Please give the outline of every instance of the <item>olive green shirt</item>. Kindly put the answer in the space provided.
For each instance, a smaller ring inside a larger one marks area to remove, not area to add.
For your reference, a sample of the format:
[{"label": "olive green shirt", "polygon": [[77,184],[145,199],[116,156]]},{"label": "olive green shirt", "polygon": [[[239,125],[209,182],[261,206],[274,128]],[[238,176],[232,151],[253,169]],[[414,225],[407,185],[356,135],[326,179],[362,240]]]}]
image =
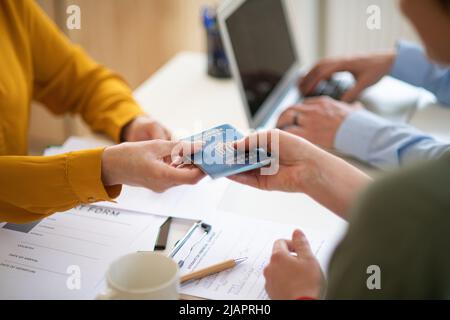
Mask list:
[{"label": "olive green shirt", "polygon": [[[329,267],[327,299],[450,299],[450,153],[438,160],[407,169],[375,182],[363,195],[352,211],[348,233],[335,252]],[[378,284],[373,276],[379,275],[379,284],[381,289],[369,289],[370,285]],[[380,272],[374,272],[369,266],[378,266]]]}]

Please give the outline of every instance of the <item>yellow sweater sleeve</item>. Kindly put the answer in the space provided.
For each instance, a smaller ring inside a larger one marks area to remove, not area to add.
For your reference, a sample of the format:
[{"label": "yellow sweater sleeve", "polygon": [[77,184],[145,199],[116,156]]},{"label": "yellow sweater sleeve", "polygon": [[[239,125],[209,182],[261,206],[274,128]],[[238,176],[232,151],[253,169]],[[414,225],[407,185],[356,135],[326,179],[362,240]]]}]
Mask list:
[{"label": "yellow sweater sleeve", "polygon": [[[82,49],[71,44],[68,40],[46,16],[33,0],[6,0],[3,4],[7,10],[8,18],[11,22],[11,37],[20,51],[16,52],[18,59],[30,61],[29,66],[23,69],[23,77],[30,86],[30,92],[22,92],[43,103],[54,113],[61,114],[69,112],[80,114],[93,130],[106,133],[116,141],[119,141],[122,127],[143,112],[132,97],[131,91],[121,78],[94,62]],[[104,188],[101,178],[101,165],[103,149],[96,149],[51,157],[0,156],[0,221],[7,221],[21,223],[42,218],[53,213],[67,210],[81,203],[91,203],[104,200],[109,201],[119,195],[121,186]],[[16,137],[5,137],[12,140]]]},{"label": "yellow sweater sleeve", "polygon": [[60,211],[65,211],[81,203],[91,203],[99,201],[109,201],[119,195],[121,190],[120,186],[105,188],[101,181],[101,162],[103,149],[94,149],[94,150],[75,152],[56,156],[46,157],[14,156],[0,156],[0,184],[1,188],[0,197],[0,218],[4,221],[20,223],[40,219],[47,215]]},{"label": "yellow sweater sleeve", "polygon": [[129,88],[122,78],[95,62],[79,47],[72,44],[68,40],[33,1],[26,1],[27,6],[25,11],[31,51],[34,77],[34,98],[43,103],[55,114],[60,114],[69,112],[81,114],[85,122],[95,131],[104,132],[116,141],[119,141],[121,130],[126,124],[139,115],[144,113],[135,101]]}]

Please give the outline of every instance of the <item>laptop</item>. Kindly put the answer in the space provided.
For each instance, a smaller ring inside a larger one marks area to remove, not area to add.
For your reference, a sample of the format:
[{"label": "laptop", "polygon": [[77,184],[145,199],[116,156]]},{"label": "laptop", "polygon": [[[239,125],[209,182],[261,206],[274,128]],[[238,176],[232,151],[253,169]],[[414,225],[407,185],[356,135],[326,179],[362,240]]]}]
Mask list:
[{"label": "laptop", "polygon": [[[218,19],[226,51],[233,76],[238,86],[249,124],[250,128],[271,128],[275,127],[279,115],[288,107],[298,102],[303,98],[298,89],[298,81],[301,74],[301,63],[287,12],[287,3],[283,0],[225,0],[218,10]],[[348,87],[350,83],[339,78],[334,78],[319,84],[313,96],[327,95],[338,99]]]}]

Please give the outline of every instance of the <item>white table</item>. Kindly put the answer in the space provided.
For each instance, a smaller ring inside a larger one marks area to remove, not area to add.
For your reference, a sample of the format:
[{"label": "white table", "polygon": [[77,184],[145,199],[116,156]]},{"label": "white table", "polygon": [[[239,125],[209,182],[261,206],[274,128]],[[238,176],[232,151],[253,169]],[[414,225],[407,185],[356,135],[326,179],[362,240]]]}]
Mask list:
[{"label": "white table", "polygon": [[[146,111],[164,123],[179,137],[187,136],[218,125],[228,123],[245,131],[248,127],[245,115],[237,89],[231,80],[216,80],[207,76],[206,71],[206,57],[202,54],[185,52],[178,55],[174,58],[151,78],[140,86],[135,93],[136,98]],[[318,227],[325,228],[345,224],[342,220],[303,194],[291,194],[275,192],[265,192],[232,183],[225,194],[218,208],[240,214],[280,222],[294,224],[300,227]],[[445,125],[450,122],[450,111],[434,106],[427,108],[430,103],[428,96],[414,91],[401,91],[401,94],[412,97],[410,93],[414,92],[418,96],[411,99],[411,106],[403,105],[399,109],[404,109],[404,113],[411,115],[411,110],[415,110],[419,96],[421,112],[416,113],[412,122],[424,129],[450,141],[450,126]],[[192,224],[192,221],[175,220],[172,224],[168,243],[167,252],[183,236]],[[384,91],[384,96],[392,99],[399,92],[390,82],[373,89],[372,96]],[[440,123],[437,133],[433,125],[436,118],[433,114],[438,114]],[[372,95],[368,93],[368,101]]]}]

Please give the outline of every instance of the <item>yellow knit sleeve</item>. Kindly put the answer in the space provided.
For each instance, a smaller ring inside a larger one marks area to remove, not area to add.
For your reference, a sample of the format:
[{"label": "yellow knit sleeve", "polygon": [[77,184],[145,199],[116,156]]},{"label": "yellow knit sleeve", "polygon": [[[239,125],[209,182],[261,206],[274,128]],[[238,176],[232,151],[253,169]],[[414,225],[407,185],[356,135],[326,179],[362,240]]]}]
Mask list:
[{"label": "yellow knit sleeve", "polygon": [[26,1],[26,19],[32,57],[34,93],[34,98],[44,104],[55,114],[62,114],[67,112],[80,114],[88,125],[95,131],[106,133],[116,141],[119,141],[122,128],[133,119],[144,113],[133,98],[131,90],[122,78],[95,62],[79,47],[74,45],[60,32],[56,26],[33,1]]},{"label": "yellow knit sleeve", "polygon": [[0,156],[0,221],[4,221],[20,223],[39,219],[56,212],[65,211],[80,204],[86,204],[101,201],[111,201],[120,194],[121,186],[116,186],[105,188],[101,179],[101,168],[103,149],[89,150],[48,157],[12,156]]}]

